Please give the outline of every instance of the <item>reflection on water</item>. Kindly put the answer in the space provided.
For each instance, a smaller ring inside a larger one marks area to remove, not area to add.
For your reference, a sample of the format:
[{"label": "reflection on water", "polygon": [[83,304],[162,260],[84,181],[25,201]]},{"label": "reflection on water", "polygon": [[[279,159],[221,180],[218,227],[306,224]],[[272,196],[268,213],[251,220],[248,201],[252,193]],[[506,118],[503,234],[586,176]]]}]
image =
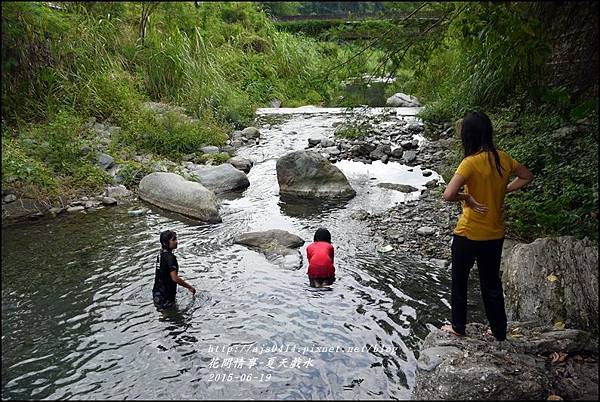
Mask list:
[{"label": "reflection on water", "polygon": [[[222,198],[221,224],[200,224],[183,216],[140,202],[86,214],[64,215],[54,220],[2,228],[2,399],[286,399],[353,399],[357,398],[408,399],[414,383],[416,352],[430,325],[438,325],[449,315],[449,276],[446,269],[428,265],[412,255],[396,253],[378,254],[366,223],[350,218],[353,209],[380,210],[414,196],[374,186],[379,182],[396,182],[422,188],[426,179],[418,167],[411,172],[402,165],[339,163],[358,195],[342,204],[295,204],[279,198],[275,169],[276,159],[290,150],[303,149],[312,134],[333,136],[333,123],[343,118],[336,113],[290,115],[271,126],[261,126],[261,143],[239,152],[257,162],[249,174],[250,187],[242,193]],[[168,228],[178,232],[179,247],[176,251],[182,277],[194,285],[198,292],[195,298],[185,289],[179,289],[176,309],[163,313],[156,311],[151,296],[159,232]],[[293,232],[307,241],[300,249],[304,267],[296,271],[280,269],[262,254],[232,243],[236,234],[276,228]],[[310,291],[306,274],[306,250],[316,229],[324,225],[331,231],[338,279],[329,291]],[[130,208],[148,208],[146,216],[133,218],[126,216]]]}]

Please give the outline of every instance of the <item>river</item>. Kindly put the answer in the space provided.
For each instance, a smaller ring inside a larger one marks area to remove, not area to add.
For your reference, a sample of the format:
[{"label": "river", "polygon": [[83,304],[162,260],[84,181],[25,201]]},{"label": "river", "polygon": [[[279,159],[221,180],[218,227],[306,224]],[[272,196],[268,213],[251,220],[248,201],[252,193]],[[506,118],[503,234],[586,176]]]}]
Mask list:
[{"label": "river", "polygon": [[[388,163],[337,162],[358,194],[352,200],[339,203],[294,205],[280,202],[275,167],[277,158],[293,150],[304,149],[311,135],[333,136],[334,124],[344,119],[344,109],[299,108],[295,109],[258,109],[257,118],[261,143],[240,149],[237,154],[256,161],[248,176],[251,186],[243,192],[222,197],[221,224],[202,224],[140,201],[83,214],[62,215],[55,219],[9,226],[2,229],[2,399],[409,399],[414,382],[419,347],[432,325],[440,325],[449,315],[450,278],[448,268],[430,265],[427,260],[408,253],[378,253],[367,222],[349,217],[356,208],[378,213],[396,203],[418,199],[418,192],[406,194],[375,186],[380,182],[405,183],[421,189],[432,176],[424,177],[420,168]],[[199,290],[195,298],[179,287],[177,310],[165,316],[156,311],[150,299],[160,230],[172,229],[178,233],[180,275]],[[262,254],[232,243],[235,234],[277,228],[299,235],[306,241],[301,250],[304,262],[300,270],[287,270],[269,262]],[[330,291],[316,291],[308,288],[306,250],[317,227],[329,227],[335,249],[337,280]],[[415,109],[400,109],[390,119],[414,119]],[[126,211],[137,208],[149,210],[143,217],[129,217]],[[379,115],[384,109],[371,108],[370,113]]]}]

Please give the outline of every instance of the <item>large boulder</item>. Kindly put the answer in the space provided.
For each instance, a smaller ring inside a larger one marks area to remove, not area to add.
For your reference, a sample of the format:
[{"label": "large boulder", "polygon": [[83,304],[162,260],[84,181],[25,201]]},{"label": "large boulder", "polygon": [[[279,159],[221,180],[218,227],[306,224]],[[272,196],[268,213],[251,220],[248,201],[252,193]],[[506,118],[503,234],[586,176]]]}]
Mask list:
[{"label": "large boulder", "polygon": [[231,191],[242,190],[248,187],[250,183],[245,173],[228,163],[227,163],[216,166],[211,166],[193,165],[191,169],[191,176],[197,179],[203,186],[216,193],[221,193]]},{"label": "large boulder", "polygon": [[350,185],[345,175],[335,166],[330,163],[328,159],[315,152],[309,151],[297,151],[288,154],[280,158],[276,164],[277,177],[280,190],[280,195],[307,198],[350,198],[355,196],[356,192]]},{"label": "large boulder", "polygon": [[386,101],[386,105],[393,107],[420,107],[421,105],[417,98],[413,96],[402,93],[397,93],[389,97]]},{"label": "large boulder", "polygon": [[508,318],[514,320],[536,320],[543,324],[556,324],[598,332],[598,249],[588,239],[578,240],[570,236],[538,239],[529,244],[516,244],[502,257],[504,293],[505,292]]},{"label": "large boulder", "polygon": [[241,244],[256,249],[265,254],[267,260],[286,269],[299,269],[302,265],[302,257],[299,250],[294,250],[303,245],[305,241],[298,236],[283,230],[276,229],[257,232],[250,232],[235,236],[234,241],[235,244]]},{"label": "large boulder", "polygon": [[143,177],[139,184],[139,197],[148,202],[164,209],[174,211],[190,217],[209,222],[222,222],[221,218],[218,213],[218,206],[217,199],[214,193],[199,183],[186,180],[183,177],[173,173],[160,172],[156,172]]},{"label": "large boulder", "polygon": [[598,363],[580,357],[589,353],[597,353],[597,344],[591,333],[578,330],[557,330],[551,326],[540,326],[532,322],[509,322],[507,341],[497,342],[491,335],[485,335],[486,325],[478,323],[467,324],[467,336],[459,337],[435,328],[426,337],[418,355],[416,379],[411,399],[420,400],[545,400],[551,395],[560,396],[564,399],[598,399]]}]

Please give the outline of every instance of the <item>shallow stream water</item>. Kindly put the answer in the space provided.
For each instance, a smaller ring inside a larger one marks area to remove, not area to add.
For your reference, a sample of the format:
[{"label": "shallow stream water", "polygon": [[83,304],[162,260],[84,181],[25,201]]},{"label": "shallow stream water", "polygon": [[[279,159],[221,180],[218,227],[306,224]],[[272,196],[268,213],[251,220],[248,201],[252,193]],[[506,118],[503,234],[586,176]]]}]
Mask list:
[{"label": "shallow stream water", "polygon": [[[279,199],[275,167],[277,158],[293,150],[304,149],[310,136],[323,135],[333,139],[334,123],[344,120],[344,109],[259,109],[260,143],[239,150],[238,155],[256,160],[248,176],[251,186],[243,192],[222,197],[221,224],[203,224],[139,201],[86,214],[66,215],[52,219],[2,228],[2,399],[409,399],[414,384],[417,352],[431,325],[440,325],[449,315],[450,282],[448,268],[434,267],[416,255],[378,252],[367,222],[350,218],[355,208],[377,213],[406,200],[418,200],[419,191],[407,194],[375,186],[381,182],[408,184],[420,189],[436,175],[424,177],[420,168],[397,164],[337,162],[358,194],[348,202],[289,204]],[[165,316],[156,311],[150,299],[160,230],[173,229],[178,233],[180,275],[199,290],[195,299],[184,289],[178,288],[178,308]],[[286,270],[268,261],[263,255],[232,242],[236,233],[281,228],[304,238],[302,269]],[[325,226],[332,232],[337,279],[330,291],[316,291],[308,288],[306,250],[317,227]],[[390,119],[414,119],[415,109],[398,108]],[[144,208],[149,211],[142,217],[128,217],[127,209]],[[384,110],[374,108],[369,112],[377,115]]]}]

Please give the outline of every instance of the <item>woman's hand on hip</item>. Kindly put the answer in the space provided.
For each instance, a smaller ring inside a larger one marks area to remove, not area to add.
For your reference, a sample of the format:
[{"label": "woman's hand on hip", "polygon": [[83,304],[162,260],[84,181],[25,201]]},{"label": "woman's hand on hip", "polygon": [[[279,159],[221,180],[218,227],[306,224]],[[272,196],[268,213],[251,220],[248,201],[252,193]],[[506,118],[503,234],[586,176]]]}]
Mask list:
[{"label": "woman's hand on hip", "polygon": [[468,207],[479,213],[485,213],[488,211],[488,207],[485,205],[478,202],[474,199],[472,195],[468,195],[468,197],[465,201]]}]

